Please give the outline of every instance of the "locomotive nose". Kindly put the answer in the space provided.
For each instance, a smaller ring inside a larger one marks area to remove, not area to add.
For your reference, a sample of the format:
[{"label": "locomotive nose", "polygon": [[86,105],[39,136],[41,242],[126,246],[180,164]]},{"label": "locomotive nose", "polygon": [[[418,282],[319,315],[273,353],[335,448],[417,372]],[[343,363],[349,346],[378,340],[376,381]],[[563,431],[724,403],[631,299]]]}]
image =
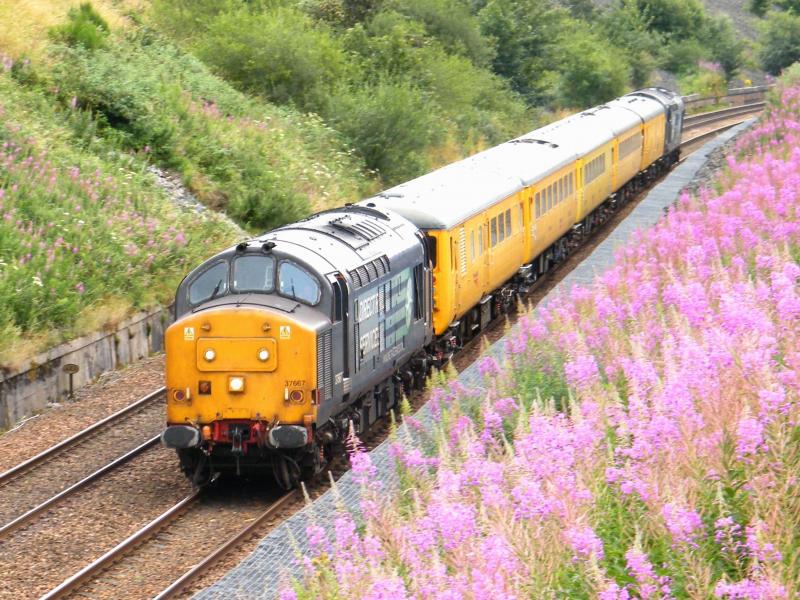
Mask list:
[{"label": "locomotive nose", "polygon": [[168,392],[167,403],[168,424],[199,429],[209,424],[212,439],[217,439],[226,424],[259,424],[265,436],[279,425],[306,428],[306,423],[312,422],[316,414],[317,359],[316,344],[318,331],[326,326],[324,320],[303,320],[275,310],[228,305],[191,314],[176,322],[167,330],[165,343],[167,356],[166,375]]}]

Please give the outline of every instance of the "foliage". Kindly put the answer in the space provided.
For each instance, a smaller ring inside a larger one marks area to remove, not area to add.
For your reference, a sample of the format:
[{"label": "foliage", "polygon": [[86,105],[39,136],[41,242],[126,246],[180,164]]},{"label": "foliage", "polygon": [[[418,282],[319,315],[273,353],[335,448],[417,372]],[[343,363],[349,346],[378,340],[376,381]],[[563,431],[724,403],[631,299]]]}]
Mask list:
[{"label": "foliage", "polygon": [[395,0],[390,6],[399,13],[423,24],[428,35],[438,41],[447,51],[468,57],[475,65],[486,66],[492,58],[492,48],[490,43],[481,33],[481,25],[477,18],[470,13],[468,4],[461,0]]},{"label": "foliage", "polygon": [[224,210],[244,225],[258,229],[276,226],[306,215],[311,206],[322,208],[358,196],[363,183],[356,165],[337,135],[313,117],[300,117],[289,110],[282,110],[250,100],[208,72],[203,64],[152,35],[144,33],[91,53],[81,48],[62,49],[52,74],[65,104],[72,103],[87,111],[92,123],[85,123],[83,117],[75,123],[81,132],[88,126],[119,148],[148,153],[160,165],[179,170],[190,187],[207,205]]},{"label": "foliage", "polygon": [[570,44],[564,44],[564,51],[559,66],[560,77],[558,87],[558,96],[562,106],[586,107],[600,104],[623,94],[630,76],[625,54],[618,53],[611,43],[596,33],[587,25],[577,20],[564,35],[565,39],[570,39]]},{"label": "foliage", "polygon": [[198,56],[244,90],[258,94],[278,104],[291,104],[304,111],[318,112],[339,81],[346,77],[347,59],[340,44],[323,26],[295,9],[282,7],[255,14],[245,9],[221,14],[209,22],[206,34],[200,38],[196,48]]},{"label": "foliage", "polygon": [[762,28],[762,47],[760,56],[763,67],[770,74],[777,75],[786,67],[800,60],[800,16],[790,12],[773,11],[768,14]]},{"label": "foliage", "polygon": [[90,2],[80,4],[79,8],[73,8],[69,10],[66,23],[51,29],[50,33],[53,38],[64,43],[75,46],[82,46],[91,50],[104,47],[109,33],[108,23],[96,12]]},{"label": "foliage", "polygon": [[439,141],[440,132],[437,127],[436,116],[431,110],[426,97],[419,89],[411,85],[388,82],[379,82],[368,87],[341,90],[331,98],[327,112],[330,123],[350,141],[364,159],[368,168],[378,173],[386,184],[398,183],[424,172],[427,167],[426,150]]},{"label": "foliage", "polygon": [[210,252],[231,242],[235,232],[210,213],[199,215],[182,212],[171,206],[164,194],[154,186],[145,169],[146,163],[136,156],[110,151],[100,157],[74,147],[68,122],[72,115],[57,111],[46,96],[20,88],[7,74],[0,73],[0,266],[0,333],[0,365],[6,366],[63,339],[98,328],[132,310],[170,302],[175,287],[190,266]]},{"label": "foliage", "polygon": [[[341,508],[329,529],[312,522],[307,528],[307,551],[300,562],[301,578],[281,599],[314,598],[498,597],[507,598],[595,597],[621,600],[631,598],[795,598],[800,590],[800,493],[795,475],[800,467],[800,353],[800,277],[797,178],[800,173],[800,88],[783,89],[767,118],[738,143],[719,196],[705,189],[695,198],[684,196],[661,222],[620,250],[614,266],[587,288],[574,288],[523,319],[505,340],[504,355],[479,358],[476,373],[433,390],[423,417],[406,418],[389,449],[399,476],[383,478],[369,455],[355,448],[351,456],[353,478],[362,490],[357,515]],[[571,398],[558,409],[540,394],[530,403],[530,369],[539,369],[554,388],[568,386]],[[611,382],[621,375],[626,379],[624,399]]]},{"label": "foliage", "polygon": [[715,96],[719,98],[726,95],[727,89],[727,83],[722,70],[720,66],[714,63],[700,62],[698,71],[692,73],[680,79],[680,88],[683,93],[687,95],[692,94],[699,94],[705,96]]},{"label": "foliage", "polygon": [[550,5],[536,0],[489,0],[479,13],[482,33],[494,41],[496,52],[492,64],[493,70],[510,81],[512,89],[521,94],[529,104],[536,105],[553,99],[557,78],[556,72],[558,44],[566,15],[564,11],[554,8]]}]

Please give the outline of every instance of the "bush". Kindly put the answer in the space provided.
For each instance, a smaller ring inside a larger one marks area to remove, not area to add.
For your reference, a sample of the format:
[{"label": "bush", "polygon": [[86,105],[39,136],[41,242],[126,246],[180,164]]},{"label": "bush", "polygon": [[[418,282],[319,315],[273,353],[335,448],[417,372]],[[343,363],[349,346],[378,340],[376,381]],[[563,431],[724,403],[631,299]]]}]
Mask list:
[{"label": "bush", "polygon": [[52,75],[66,105],[74,102],[91,117],[76,113],[72,118],[77,136],[86,141],[95,131],[115,147],[144,153],[163,166],[179,170],[192,190],[208,205],[225,211],[242,224],[259,229],[277,226],[305,215],[313,207],[320,209],[358,198],[364,182],[360,166],[348,153],[339,136],[317,120],[249,100],[209,72],[202,63],[151,35],[144,35],[92,52],[79,48],[62,50]]},{"label": "bush", "polygon": [[51,29],[51,35],[54,39],[73,46],[82,46],[91,50],[105,47],[106,41],[109,31],[108,23],[95,11],[89,2],[81,4],[78,8],[70,9],[67,16],[67,23]]},{"label": "bush", "polygon": [[245,10],[221,14],[209,23],[208,30],[196,45],[198,56],[242,89],[259,94],[276,103],[294,105],[302,110],[318,112],[333,89],[348,74],[347,58],[338,41],[321,25],[293,8],[279,8],[262,13],[255,13]]},{"label": "bush", "polygon": [[786,67],[800,60],[800,16],[786,12],[775,12],[769,13],[763,26],[762,31],[763,46],[760,53],[760,58],[764,69],[771,74],[777,75]]},{"label": "bush", "polygon": [[630,77],[630,70],[625,57],[608,42],[596,34],[580,21],[575,21],[573,26],[567,33],[563,44],[564,54],[559,66],[560,77],[558,93],[562,105],[580,108],[595,105],[612,99],[622,94]]},{"label": "bush", "polygon": [[471,14],[467,5],[459,0],[396,0],[396,10],[405,15],[424,24],[426,31],[450,52],[467,56],[476,65],[488,65],[492,58],[493,51],[489,41],[481,33],[480,22]]},{"label": "bush", "polygon": [[441,125],[434,107],[420,90],[408,84],[387,82],[381,82],[373,86],[342,90],[333,96],[326,112],[332,125],[343,134],[364,159],[368,168],[377,172],[386,185],[392,185],[424,173],[428,168],[426,157],[427,149],[441,139]]}]

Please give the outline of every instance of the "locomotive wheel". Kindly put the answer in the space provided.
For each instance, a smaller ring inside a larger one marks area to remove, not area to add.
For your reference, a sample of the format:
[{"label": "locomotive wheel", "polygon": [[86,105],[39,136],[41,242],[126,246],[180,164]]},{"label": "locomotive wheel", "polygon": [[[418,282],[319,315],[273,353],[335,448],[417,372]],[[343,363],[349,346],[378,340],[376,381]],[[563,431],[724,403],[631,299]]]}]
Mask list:
[{"label": "locomotive wheel", "polygon": [[273,465],[273,472],[277,483],[281,489],[288,491],[298,487],[302,478],[302,471],[300,465],[291,458],[282,454],[275,454],[272,461]]}]

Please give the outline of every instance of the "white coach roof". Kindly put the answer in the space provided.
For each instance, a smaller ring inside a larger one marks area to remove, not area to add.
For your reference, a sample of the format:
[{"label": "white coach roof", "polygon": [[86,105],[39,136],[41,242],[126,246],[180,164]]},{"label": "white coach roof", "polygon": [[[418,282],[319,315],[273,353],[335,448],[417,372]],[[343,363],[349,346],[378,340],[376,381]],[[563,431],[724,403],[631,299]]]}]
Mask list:
[{"label": "white coach roof", "polygon": [[602,106],[571,116],[528,133],[515,139],[391,188],[358,204],[392,211],[408,219],[421,229],[450,229],[498,202],[542,179],[612,140],[617,135],[641,123],[640,117],[649,116],[653,108],[663,109],[657,101],[648,98],[627,96]]}]

